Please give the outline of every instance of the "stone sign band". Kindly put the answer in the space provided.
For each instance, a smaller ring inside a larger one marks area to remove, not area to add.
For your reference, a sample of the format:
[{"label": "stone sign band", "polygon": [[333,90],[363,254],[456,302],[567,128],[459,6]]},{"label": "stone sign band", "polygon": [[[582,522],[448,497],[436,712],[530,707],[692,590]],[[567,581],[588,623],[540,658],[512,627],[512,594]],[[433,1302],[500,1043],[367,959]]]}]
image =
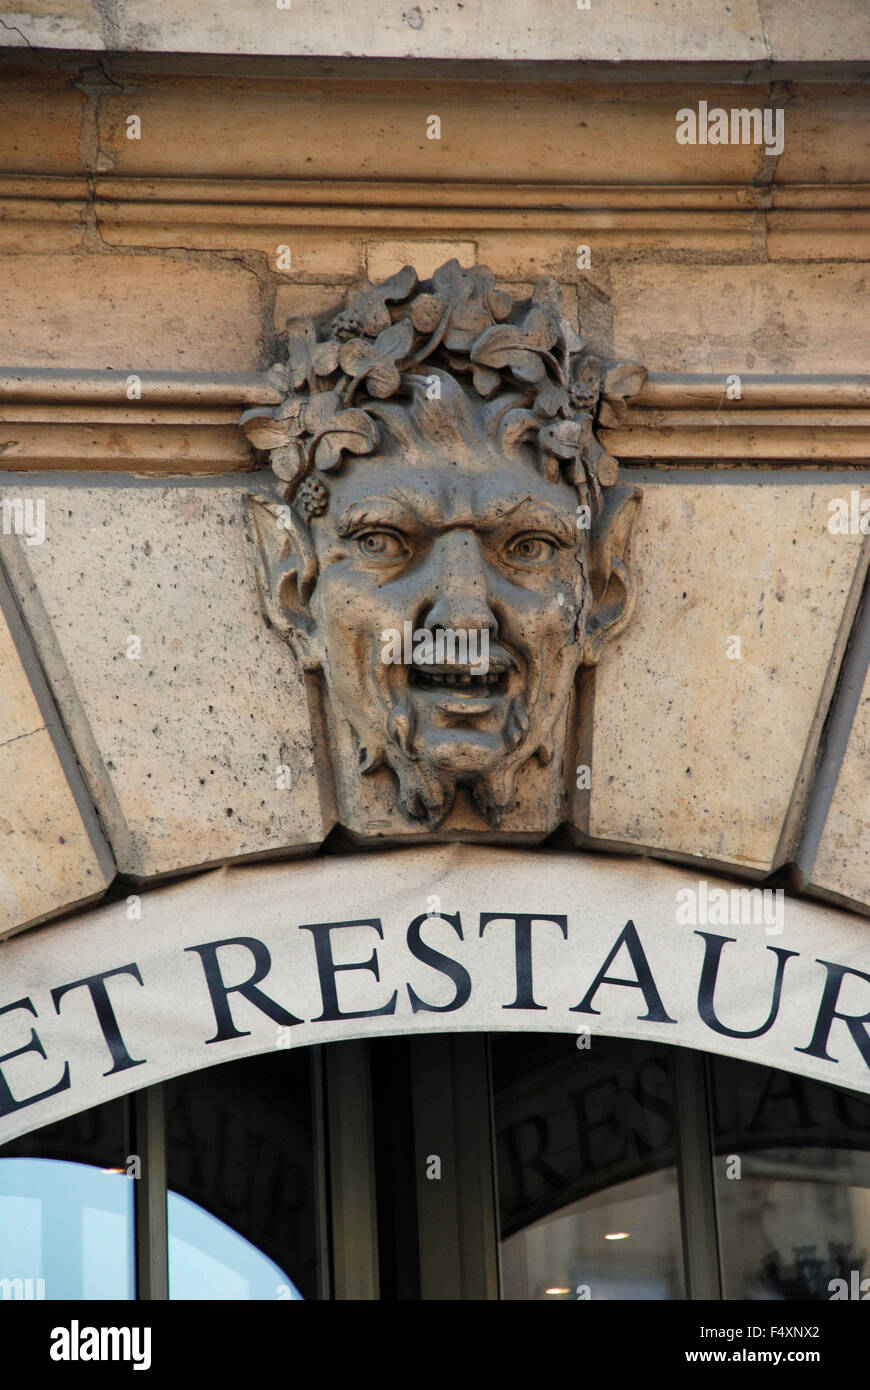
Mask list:
[{"label": "stone sign band", "polygon": [[291,865],[251,866],[217,871],[143,896],[141,923],[131,925],[122,900],[43,930],[36,940],[12,939],[2,949],[4,997],[0,1006],[0,1141],[127,1092],[220,1061],[348,1038],[409,1033],[530,1030],[562,1033],[566,1048],[595,1049],[596,1034],[649,1039],[735,1056],[860,1090],[866,1089],[870,1064],[870,958],[864,932],[846,912],[788,898],[778,919],[755,888],[735,903],[733,885],[646,860],[617,863],[598,857],[453,846],[378,853]]}]

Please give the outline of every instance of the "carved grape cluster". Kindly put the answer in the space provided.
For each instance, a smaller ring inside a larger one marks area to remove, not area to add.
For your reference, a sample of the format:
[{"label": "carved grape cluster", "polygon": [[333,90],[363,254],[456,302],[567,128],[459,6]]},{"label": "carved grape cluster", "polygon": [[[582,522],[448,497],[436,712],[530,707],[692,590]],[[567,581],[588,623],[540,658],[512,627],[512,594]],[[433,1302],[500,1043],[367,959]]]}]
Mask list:
[{"label": "carved grape cluster", "polygon": [[421,286],[410,265],[377,286],[370,284],[353,294],[324,330],[310,318],[293,320],[286,329],[287,359],[271,373],[287,393],[280,407],[248,410],[239,422],[254,446],[269,453],[274,472],[285,483],[284,498],[299,500],[309,518],[325,510],[327,493],[321,481],[303,482],[313,470],[326,474],[339,466],[345,454],[370,454],[378,445],[379,429],[365,402],[400,395],[404,378],[436,367],[460,378],[469,377],[472,390],[486,402],[505,390],[525,397],[545,471],[554,477],[565,463],[582,499],[599,505],[602,489],[616,482],[618,464],[597,440],[594,427],[619,425],[625,418],[626,399],[640,390],[647,373],[634,364],[603,364],[589,352],[562,312],[560,287],[551,279],[538,280],[530,300],[516,304],[509,293],[495,288],[495,275],[485,266],[463,269],[454,258],[436,270],[430,283]]}]

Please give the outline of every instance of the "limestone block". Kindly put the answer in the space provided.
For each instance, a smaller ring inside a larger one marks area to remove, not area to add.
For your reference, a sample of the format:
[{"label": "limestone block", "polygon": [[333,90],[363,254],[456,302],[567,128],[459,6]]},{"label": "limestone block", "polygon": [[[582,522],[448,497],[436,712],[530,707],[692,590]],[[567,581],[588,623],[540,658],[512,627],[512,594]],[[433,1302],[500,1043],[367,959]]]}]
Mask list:
[{"label": "limestone block", "polygon": [[857,709],[834,793],[811,874],[811,881],[821,888],[870,905],[870,673],[868,673]]},{"label": "limestone block", "polygon": [[0,805],[0,937],[47,918],[64,909],[81,906],[100,897],[113,876],[108,856],[91,842],[5,618],[0,611],[0,786],[3,790]]},{"label": "limestone block", "polygon": [[[533,8],[516,0],[493,9],[478,5],[441,5],[425,0],[416,5],[385,7],[377,0],[360,0],[351,8],[342,0],[322,0],[316,7],[296,3],[280,9],[256,0],[221,0],[206,7],[155,7],[146,0],[115,0],[109,12],[96,0],[13,0],[7,22],[19,25],[24,37],[9,31],[3,37],[4,44],[151,51],[479,59],[484,58],[534,60],[586,58],[608,62],[632,59],[763,60],[770,57],[755,0],[675,0],[666,14],[624,0],[583,10],[552,0],[539,0]],[[823,31],[826,36],[834,24],[829,8],[808,18],[809,35],[794,36],[787,26],[783,42],[800,44],[801,54]],[[841,56],[854,56],[848,48]]]},{"label": "limestone block", "polygon": [[280,333],[285,330],[288,322],[299,317],[315,317],[323,313],[331,311],[342,304],[348,289],[347,285],[337,282],[330,284],[297,285],[293,284],[280,285],[276,293],[274,311],[274,321],[276,330]]},{"label": "limestone block", "polygon": [[[783,149],[776,166],[776,185],[825,184],[854,184],[866,181],[868,155],[866,133],[870,110],[870,95],[858,85],[802,87],[796,91],[785,107]],[[867,38],[865,47],[870,52],[870,10],[862,4]]]},{"label": "limestone block", "polygon": [[[134,108],[141,121],[141,139],[129,140],[125,132],[131,97],[115,90],[102,97],[99,114],[99,148],[113,177],[189,177],[193,168],[203,178],[393,180],[428,184],[415,203],[436,213],[441,200],[431,185],[472,179],[523,184],[538,178],[553,182],[613,185],[615,168],[623,185],[647,184],[653,170],[657,182],[681,185],[752,182],[759,172],[760,146],[745,144],[678,144],[676,112],[704,100],[712,107],[764,107],[771,91],[768,82],[662,85],[635,90],[624,83],[545,83],[519,90],[503,81],[421,83],[411,80],[342,82],[333,78],[249,86],[175,80],[139,87]],[[582,215],[554,208],[549,205],[555,226],[565,225],[566,243],[584,240]],[[477,238],[487,225],[486,212],[473,211],[451,230],[451,239]],[[440,119],[440,138],[429,138],[431,116]],[[327,235],[333,228],[327,216],[321,225]],[[482,246],[479,257],[495,266]],[[402,222],[391,236],[401,237]]]},{"label": "limestone block", "polygon": [[147,0],[115,0],[109,9],[94,0],[13,0],[6,8],[2,46],[146,51],[477,59],[639,61],[842,61],[866,59],[870,45],[867,10],[862,0],[828,0],[824,7],[810,0],[675,0],[663,16],[655,6],[640,6],[627,0],[581,9],[553,0],[538,0],[533,9],[517,0],[499,6],[497,13],[482,5],[442,5],[423,0],[420,4],[385,8],[378,0],[359,0],[351,8],[342,0],[322,0],[317,6],[261,4],[259,0],[221,0],[206,7],[156,7]]},{"label": "limestone block", "polygon": [[5,174],[68,174],[81,169],[80,140],[86,96],[63,76],[46,74],[37,82],[20,79],[13,84],[6,76],[0,87],[0,166]]},{"label": "limestone block", "polygon": [[471,266],[476,260],[476,243],[470,240],[450,241],[385,240],[381,241],[370,241],[367,248],[367,275],[373,283],[386,279],[401,270],[405,264],[414,265],[420,280],[429,279],[435,270],[452,258],[456,258],[463,267]]},{"label": "limestone block", "polygon": [[[600,839],[770,870],[839,630],[863,537],[828,532],[828,502],[843,490],[819,477],[801,484],[754,483],[750,476],[721,483],[646,483],[632,545],[639,597],[632,623],[603,658],[597,674],[591,761],[590,833]],[[735,637],[740,639],[739,660],[728,656]]]},{"label": "limestone block", "polygon": [[287,648],[269,631],[260,612],[243,511],[243,488],[129,486],[112,484],[92,488],[59,486],[47,490],[45,544],[26,549],[14,536],[5,540],[8,566],[122,872],[149,876],[236,857],[316,847],[331,826],[321,807],[319,777],[310,740],[306,690]]},{"label": "limestone block", "polygon": [[822,10],[815,0],[789,0],[785,5],[779,0],[759,0],[759,12],[772,55],[778,58],[786,56],[793,61],[849,61],[866,59],[870,54],[870,12],[863,0],[837,0]]},{"label": "limestone block", "polygon": [[650,372],[720,372],[726,374],[746,372],[819,372],[822,363],[825,372],[865,373],[867,365],[866,303],[869,271],[862,265],[679,266],[615,265],[611,272],[615,356],[643,361]]},{"label": "limestone block", "polygon": [[260,333],[261,317],[259,285],[253,273],[239,264],[211,257],[208,264],[196,264],[159,255],[36,255],[0,256],[0,359],[15,366],[109,367],[134,370],[167,369],[242,371],[261,367]]}]

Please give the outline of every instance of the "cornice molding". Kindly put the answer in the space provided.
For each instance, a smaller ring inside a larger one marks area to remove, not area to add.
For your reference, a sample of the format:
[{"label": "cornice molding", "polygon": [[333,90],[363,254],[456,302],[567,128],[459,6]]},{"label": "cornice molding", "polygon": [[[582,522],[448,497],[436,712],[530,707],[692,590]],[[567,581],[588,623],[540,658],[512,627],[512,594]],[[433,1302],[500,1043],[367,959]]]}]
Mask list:
[{"label": "cornice molding", "polygon": [[[7,471],[77,469],[175,475],[211,474],[249,470],[259,465],[237,422],[246,408],[279,405],[282,393],[266,373],[137,372],[140,399],[128,400],[130,371],[0,367],[0,456]],[[740,375],[741,400],[727,400],[725,376],[709,374],[652,374],[629,406],[626,420],[618,427],[601,429],[602,444],[629,467],[634,463],[796,462],[864,466],[870,461],[870,375]]]},{"label": "cornice molding", "polygon": [[375,234],[400,230],[403,237],[439,233],[481,234],[531,232],[587,237],[596,248],[687,254],[701,250],[758,257],[762,237],[772,258],[797,260],[870,259],[870,184],[582,184],[551,182],[324,180],[221,178],[119,177],[84,174],[72,177],[0,175],[0,235],[4,244],[19,250],[24,227],[72,250],[83,243],[85,209],[92,207],[97,228],[106,246],[264,249],[279,244],[295,229]]}]

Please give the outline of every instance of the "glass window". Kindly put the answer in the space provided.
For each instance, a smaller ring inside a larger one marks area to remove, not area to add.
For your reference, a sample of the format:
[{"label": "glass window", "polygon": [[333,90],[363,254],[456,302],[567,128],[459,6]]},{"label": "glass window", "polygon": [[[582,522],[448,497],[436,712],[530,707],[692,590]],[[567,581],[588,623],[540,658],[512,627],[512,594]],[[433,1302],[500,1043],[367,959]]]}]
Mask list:
[{"label": "glass window", "polygon": [[318,1297],[317,1201],[310,1049],[301,1049],[225,1064],[187,1075],[165,1084],[169,1254],[169,1291],[171,1299],[313,1299]]},{"label": "glass window", "polygon": [[0,1298],[128,1300],[135,1297],[134,1232],[134,1185],[127,1120],[128,1102],[118,1099],[15,1140],[0,1149]]},{"label": "glass window", "polygon": [[746,1300],[823,1300],[859,1297],[854,1291],[870,1273],[870,1099],[792,1074],[717,1056],[711,1066],[716,1190],[724,1298]]},{"label": "glass window", "polygon": [[593,1037],[588,1049],[578,1049],[575,1036],[495,1035],[491,1040],[501,1264],[503,1298],[513,1300],[681,1299],[684,1295],[678,1187],[675,1163],[674,1106],[669,1049],[648,1043]]}]

